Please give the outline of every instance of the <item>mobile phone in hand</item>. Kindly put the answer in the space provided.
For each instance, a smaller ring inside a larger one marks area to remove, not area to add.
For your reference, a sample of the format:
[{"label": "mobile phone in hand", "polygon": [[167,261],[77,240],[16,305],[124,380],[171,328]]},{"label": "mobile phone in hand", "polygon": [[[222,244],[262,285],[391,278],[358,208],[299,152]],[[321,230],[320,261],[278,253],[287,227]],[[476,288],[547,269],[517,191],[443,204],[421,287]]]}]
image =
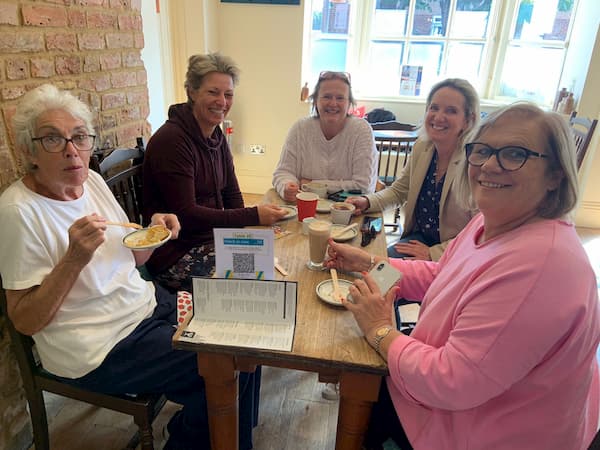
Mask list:
[{"label": "mobile phone in hand", "polygon": [[392,287],[402,278],[402,273],[400,272],[389,263],[386,261],[380,261],[371,269],[369,273],[373,278],[376,282],[379,288],[382,295],[385,295],[389,290]]},{"label": "mobile phone in hand", "polygon": [[[369,273],[376,282],[382,295],[385,295],[389,290],[392,287],[402,278],[402,273],[400,272],[386,261],[380,261],[371,269]],[[350,294],[348,294],[347,299],[352,303],[352,298]]]}]

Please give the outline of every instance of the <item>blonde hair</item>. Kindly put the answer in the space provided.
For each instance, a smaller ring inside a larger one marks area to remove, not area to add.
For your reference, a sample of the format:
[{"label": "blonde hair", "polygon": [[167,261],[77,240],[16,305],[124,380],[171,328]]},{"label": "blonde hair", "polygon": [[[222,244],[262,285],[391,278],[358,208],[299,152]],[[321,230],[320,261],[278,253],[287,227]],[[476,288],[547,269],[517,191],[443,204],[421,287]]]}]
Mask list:
[{"label": "blonde hair", "polygon": [[238,67],[230,57],[224,56],[217,52],[214,53],[193,55],[189,57],[186,78],[184,85],[189,102],[191,102],[190,92],[199,89],[206,75],[213,72],[222,73],[231,76],[234,86],[238,84],[240,71]]},{"label": "blonde hair", "polygon": [[[454,90],[461,94],[464,99],[464,103],[463,107],[467,126],[461,133],[458,140],[457,150],[461,151],[465,144],[469,139],[479,122],[480,116],[480,102],[479,97],[475,89],[467,80],[458,78],[448,78],[437,83],[433,86],[428,95],[426,101],[426,114],[431,104],[433,97],[437,91],[443,88],[449,88]],[[419,131],[420,139],[427,142],[432,142],[427,134],[425,126],[421,126]]]}]

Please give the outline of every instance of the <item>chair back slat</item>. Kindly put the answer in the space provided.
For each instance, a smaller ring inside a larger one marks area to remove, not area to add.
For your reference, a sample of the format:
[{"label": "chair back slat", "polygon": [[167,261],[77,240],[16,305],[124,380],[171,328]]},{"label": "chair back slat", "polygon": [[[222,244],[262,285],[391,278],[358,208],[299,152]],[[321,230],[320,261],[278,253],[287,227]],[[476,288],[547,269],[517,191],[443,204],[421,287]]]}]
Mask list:
[{"label": "chair back slat", "polygon": [[597,119],[592,120],[585,118],[577,117],[577,113],[575,110],[571,115],[569,121],[576,147],[577,169],[581,167],[597,124]]},{"label": "chair back slat", "polygon": [[142,223],[143,199],[143,161],[145,150],[142,138],[138,138],[136,148],[116,149],[99,162],[98,167],[100,174],[104,177],[107,184],[118,202],[126,213],[129,220],[135,223]]}]

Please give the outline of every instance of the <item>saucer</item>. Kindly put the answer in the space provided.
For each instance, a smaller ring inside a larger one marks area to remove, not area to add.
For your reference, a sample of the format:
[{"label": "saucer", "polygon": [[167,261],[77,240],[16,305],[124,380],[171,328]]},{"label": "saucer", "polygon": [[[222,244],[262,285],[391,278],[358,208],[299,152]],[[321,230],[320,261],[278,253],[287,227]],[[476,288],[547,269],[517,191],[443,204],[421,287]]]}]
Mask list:
[{"label": "saucer", "polygon": [[333,202],[331,200],[323,199],[319,199],[317,203],[317,207],[316,211],[319,213],[330,213],[330,207]]},{"label": "saucer", "polygon": [[333,224],[331,230],[331,236],[335,242],[343,242],[351,240],[358,235],[358,226],[346,231],[342,234],[338,236],[334,235],[341,230],[346,227],[345,225]]},{"label": "saucer", "polygon": [[[331,305],[338,306],[342,306],[342,303],[338,300],[333,298],[333,283],[331,279],[323,281],[317,285],[316,290],[317,295],[322,301]],[[343,297],[347,297],[349,292],[349,288],[353,283],[347,280],[343,279],[338,279],[338,283],[340,288],[340,291]]]},{"label": "saucer", "polygon": [[285,220],[290,219],[297,216],[297,207],[293,206],[283,205],[278,206],[283,209],[287,211],[286,215],[280,220]]}]

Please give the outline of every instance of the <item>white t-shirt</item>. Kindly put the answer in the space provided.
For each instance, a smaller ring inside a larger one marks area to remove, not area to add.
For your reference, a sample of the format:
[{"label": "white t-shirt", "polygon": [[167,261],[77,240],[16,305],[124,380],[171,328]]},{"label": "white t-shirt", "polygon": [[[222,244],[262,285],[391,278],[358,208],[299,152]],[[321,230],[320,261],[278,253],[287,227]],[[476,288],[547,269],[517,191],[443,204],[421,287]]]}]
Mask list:
[{"label": "white t-shirt", "polygon": [[[91,261],[84,268],[51,322],[33,336],[43,367],[50,372],[63,377],[78,378],[98,367],[115,344],[131,333],[143,319],[150,316],[156,305],[153,285],[141,278],[136,268],[132,251],[122,245],[122,238],[130,231],[120,227],[107,227],[105,234],[106,240],[96,251]],[[40,195],[27,188],[21,180],[10,185],[0,197],[0,269],[4,289],[20,290],[39,285],[65,254],[69,243],[68,230],[74,221],[86,215],[96,213],[110,220],[129,221],[102,178],[91,170],[88,179],[84,184],[84,193],[80,198],[70,201],[58,201]]]}]

